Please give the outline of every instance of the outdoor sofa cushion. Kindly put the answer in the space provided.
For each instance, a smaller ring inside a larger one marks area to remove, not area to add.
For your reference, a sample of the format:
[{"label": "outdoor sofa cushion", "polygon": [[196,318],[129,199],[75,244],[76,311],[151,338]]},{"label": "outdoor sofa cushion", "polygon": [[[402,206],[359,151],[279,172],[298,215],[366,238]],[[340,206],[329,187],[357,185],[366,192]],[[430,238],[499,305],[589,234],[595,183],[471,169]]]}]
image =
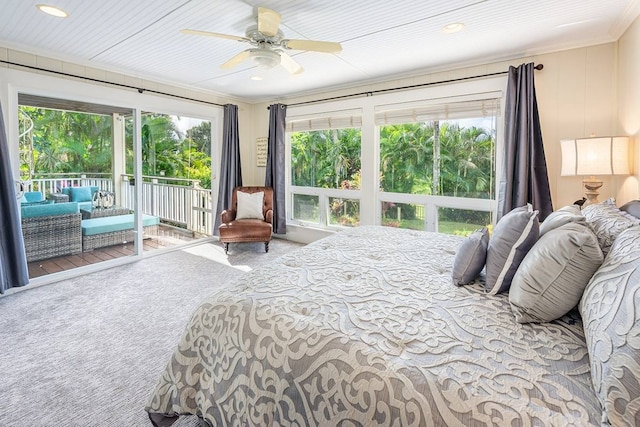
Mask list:
[{"label": "outdoor sofa cushion", "polygon": [[[119,215],[82,220],[82,235],[86,236],[119,231],[133,229],[134,225],[134,214],[128,214],[126,215]],[[156,225],[160,222],[158,217],[149,215],[143,214],[143,226],[146,227]]]},{"label": "outdoor sofa cushion", "polygon": [[41,202],[45,200],[43,194],[39,191],[33,191],[29,192],[24,192],[20,200],[22,204],[28,203],[32,203]]},{"label": "outdoor sofa cushion", "polygon": [[56,203],[38,204],[23,206],[21,208],[21,214],[22,218],[28,218],[61,215],[75,213],[79,213],[78,203],[72,202],[68,202],[66,203]]},{"label": "outdoor sofa cushion", "polygon": [[82,186],[78,187],[68,187],[62,188],[62,193],[69,195],[71,202],[91,202],[92,200],[93,194],[99,190],[99,187],[95,186]]}]

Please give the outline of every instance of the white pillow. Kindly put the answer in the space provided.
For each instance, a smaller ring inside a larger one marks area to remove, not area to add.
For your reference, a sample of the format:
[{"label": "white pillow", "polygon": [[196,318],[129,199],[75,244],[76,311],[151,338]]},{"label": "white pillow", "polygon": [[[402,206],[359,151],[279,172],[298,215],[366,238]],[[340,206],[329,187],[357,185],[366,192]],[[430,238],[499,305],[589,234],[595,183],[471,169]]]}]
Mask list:
[{"label": "white pillow", "polygon": [[236,195],[237,199],[237,207],[236,220],[241,219],[260,219],[264,220],[263,209],[264,192],[247,193],[238,191]]}]

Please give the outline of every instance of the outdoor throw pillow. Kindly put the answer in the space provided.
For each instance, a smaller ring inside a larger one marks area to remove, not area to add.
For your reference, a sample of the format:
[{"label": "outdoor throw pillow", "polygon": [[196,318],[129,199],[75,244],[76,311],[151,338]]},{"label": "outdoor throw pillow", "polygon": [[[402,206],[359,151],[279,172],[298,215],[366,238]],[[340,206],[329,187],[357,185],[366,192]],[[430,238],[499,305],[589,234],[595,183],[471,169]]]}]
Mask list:
[{"label": "outdoor throw pillow", "polygon": [[561,317],[578,305],[587,284],[604,259],[595,234],[585,225],[587,224],[568,223],[541,236],[524,258],[513,279],[509,292],[509,300],[517,322],[521,323],[536,322],[549,322]]},{"label": "outdoor throw pillow", "polygon": [[75,202],[89,202],[92,200],[92,196],[90,187],[73,187],[69,189],[70,201]]},{"label": "outdoor throw pillow", "polygon": [[519,264],[536,241],[539,233],[538,211],[533,209],[529,203],[527,206],[516,208],[502,217],[495,226],[493,234],[489,242],[487,254],[485,287],[487,292],[494,295],[508,290]]},{"label": "outdoor throw pillow", "polygon": [[487,249],[489,241],[489,236],[488,229],[485,227],[475,231],[465,239],[458,249],[455,256],[452,274],[453,283],[458,286],[469,284],[476,279],[484,267],[486,261]]},{"label": "outdoor throw pillow", "polygon": [[263,211],[263,206],[264,192],[247,193],[238,191],[236,195],[237,199],[237,208],[236,219],[260,219],[264,220]]}]

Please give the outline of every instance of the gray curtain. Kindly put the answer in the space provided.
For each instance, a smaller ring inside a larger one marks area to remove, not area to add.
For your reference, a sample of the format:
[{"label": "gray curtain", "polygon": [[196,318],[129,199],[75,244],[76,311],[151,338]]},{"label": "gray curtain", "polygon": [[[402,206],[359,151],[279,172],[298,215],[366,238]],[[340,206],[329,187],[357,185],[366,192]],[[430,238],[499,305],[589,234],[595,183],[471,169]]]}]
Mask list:
[{"label": "gray curtain", "polygon": [[514,208],[530,203],[539,211],[539,220],[544,220],[553,210],[546,163],[534,84],[534,63],[523,64],[516,68],[510,67],[508,75],[508,83],[506,96],[505,121],[505,145],[504,166],[499,186],[498,209],[498,219]]},{"label": "gray curtain", "polygon": [[218,228],[221,222],[221,215],[222,211],[229,208],[231,204],[233,189],[237,186],[242,186],[242,177],[239,144],[238,121],[238,106],[227,103],[224,108],[222,150],[221,157],[221,164],[219,182],[219,190],[217,208],[215,219],[214,234],[219,235]]},{"label": "gray curtain", "polygon": [[283,104],[272,104],[269,108],[269,120],[268,149],[265,182],[265,186],[273,188],[274,197],[273,232],[277,234],[286,234],[286,205],[285,182],[285,130],[286,112],[287,106]]},{"label": "gray curtain", "polygon": [[23,286],[29,283],[27,264],[15,189],[15,183],[12,175],[8,144],[1,105],[0,106],[0,293],[3,293],[10,288]]}]

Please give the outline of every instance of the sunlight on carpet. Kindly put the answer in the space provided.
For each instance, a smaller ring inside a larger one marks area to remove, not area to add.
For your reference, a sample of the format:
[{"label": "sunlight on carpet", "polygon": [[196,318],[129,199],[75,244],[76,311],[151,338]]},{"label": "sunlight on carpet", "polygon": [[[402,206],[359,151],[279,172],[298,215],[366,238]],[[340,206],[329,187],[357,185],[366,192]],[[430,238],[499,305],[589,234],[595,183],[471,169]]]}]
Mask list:
[{"label": "sunlight on carpet", "polygon": [[247,265],[232,265],[229,260],[229,256],[225,253],[223,248],[214,244],[204,244],[185,249],[183,251],[227,266],[243,271],[249,271],[253,269]]}]

